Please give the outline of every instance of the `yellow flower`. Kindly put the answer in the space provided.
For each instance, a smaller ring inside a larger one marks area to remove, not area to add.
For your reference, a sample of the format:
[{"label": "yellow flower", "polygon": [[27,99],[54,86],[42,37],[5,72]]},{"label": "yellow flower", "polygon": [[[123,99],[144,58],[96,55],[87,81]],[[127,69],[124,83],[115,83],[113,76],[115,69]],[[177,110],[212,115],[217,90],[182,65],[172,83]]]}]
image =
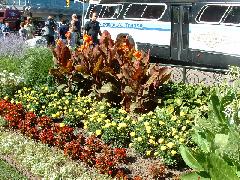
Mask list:
[{"label": "yellow flower", "polygon": [[129,147],[132,147],[133,145],[133,143],[131,143],[130,142]]},{"label": "yellow flower", "polygon": [[185,139],[184,138],[180,138],[179,140],[181,143],[185,141]]},{"label": "yellow flower", "polygon": [[175,155],[177,152],[174,150],[172,150],[171,153],[173,155]]},{"label": "yellow flower", "polygon": [[96,135],[98,135],[96,136],[101,135],[102,131],[100,130],[96,130]]},{"label": "yellow flower", "polygon": [[192,121],[186,120],[186,124],[190,123]]},{"label": "yellow flower", "polygon": [[65,104],[69,104],[69,100],[67,100],[66,99]]},{"label": "yellow flower", "polygon": [[64,123],[60,123],[59,125],[60,127],[64,127],[66,125]]},{"label": "yellow flower", "polygon": [[42,109],[45,109],[45,106],[43,104]]},{"label": "yellow flower", "polygon": [[184,131],[186,130],[186,126],[184,126],[181,128],[183,132]]},{"label": "yellow flower", "polygon": [[130,135],[132,137],[136,136],[135,135],[135,132],[131,132]]},{"label": "yellow flower", "polygon": [[119,113],[126,114],[127,112],[123,109],[119,109]]},{"label": "yellow flower", "polygon": [[149,116],[153,115],[153,112],[151,110],[148,114]]},{"label": "yellow flower", "polygon": [[150,149],[149,151],[146,151],[146,155],[149,156],[151,153]]},{"label": "yellow flower", "polygon": [[151,144],[155,144],[155,141],[151,139],[149,139],[149,143]]},{"label": "yellow flower", "polygon": [[52,118],[56,118],[56,114],[52,114]]},{"label": "yellow flower", "polygon": [[104,114],[100,114],[101,119],[102,118],[105,118],[107,116]]},{"label": "yellow flower", "polygon": [[142,137],[138,137],[137,139],[140,143],[142,141]]},{"label": "yellow flower", "polygon": [[141,116],[142,117],[138,117],[138,121],[141,121],[145,118]]},{"label": "yellow flower", "polygon": [[74,110],[70,108],[69,110],[69,114],[70,113]]},{"label": "yellow flower", "polygon": [[84,125],[84,129],[87,129],[89,127],[86,125]]},{"label": "yellow flower", "polygon": [[144,122],[145,127],[146,126],[149,126],[149,122]]},{"label": "yellow flower", "polygon": [[159,144],[162,144],[164,141],[163,137],[162,139],[161,137],[158,141]]},{"label": "yellow flower", "polygon": [[125,123],[119,123],[119,127],[122,128],[127,127],[127,124]]},{"label": "yellow flower", "polygon": [[155,139],[155,137],[154,136],[150,136],[151,139]]},{"label": "yellow flower", "polygon": [[174,143],[170,142],[167,144],[166,144],[168,148],[169,146],[170,150],[174,145]]},{"label": "yellow flower", "polygon": [[13,98],[10,102],[13,103],[14,103],[14,102]]},{"label": "yellow flower", "polygon": [[148,134],[151,133],[151,127],[150,126],[146,126],[146,130]]},{"label": "yellow flower", "polygon": [[132,124],[136,124],[136,121],[134,120],[133,119]]},{"label": "yellow flower", "polygon": [[159,153],[158,152],[154,152],[154,156],[157,156]]},{"label": "yellow flower", "polygon": [[48,89],[47,85],[45,88],[44,86],[44,90],[47,91]]},{"label": "yellow flower", "polygon": [[177,139],[180,137],[177,135],[175,135],[174,138]]},{"label": "yellow flower", "polygon": [[113,121],[111,124],[112,126],[116,126],[117,124],[117,123]]},{"label": "yellow flower", "polygon": [[175,121],[177,118],[177,116],[173,115],[175,116],[172,116],[171,120]]},{"label": "yellow flower", "polygon": [[111,126],[111,125],[112,124],[108,123],[106,124],[105,125],[106,129],[107,128]]},{"label": "yellow flower", "polygon": [[166,123],[162,121],[159,121],[160,126],[161,125],[164,125]]},{"label": "yellow flower", "polygon": [[82,116],[83,114],[83,112],[82,111],[78,111],[77,114],[77,115]]},{"label": "yellow flower", "polygon": [[185,114],[185,112],[181,111],[180,114],[180,116],[184,116]]},{"label": "yellow flower", "polygon": [[97,121],[97,122],[101,122],[102,120],[102,118],[98,118]]},{"label": "yellow flower", "polygon": [[170,115],[173,111],[174,113],[174,107],[173,106],[169,106],[167,109],[167,110]]},{"label": "yellow flower", "polygon": [[57,112],[56,115],[56,117],[60,117],[61,113],[59,112]]},{"label": "yellow flower", "polygon": [[163,151],[167,149],[168,148],[164,145],[162,146],[161,147],[162,152]]}]

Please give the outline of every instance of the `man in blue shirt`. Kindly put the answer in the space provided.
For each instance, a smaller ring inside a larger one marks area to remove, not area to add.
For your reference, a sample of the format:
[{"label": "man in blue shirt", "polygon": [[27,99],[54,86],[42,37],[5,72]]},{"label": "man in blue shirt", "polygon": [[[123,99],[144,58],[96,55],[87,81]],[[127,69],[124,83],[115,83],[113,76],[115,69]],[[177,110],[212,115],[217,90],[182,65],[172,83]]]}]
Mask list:
[{"label": "man in blue shirt", "polygon": [[84,29],[84,33],[82,34],[87,34],[91,36],[93,41],[94,46],[95,45],[99,44],[98,37],[98,33],[101,37],[101,32],[99,22],[97,20],[97,12],[93,12],[92,15],[91,20],[87,22],[86,23]]}]

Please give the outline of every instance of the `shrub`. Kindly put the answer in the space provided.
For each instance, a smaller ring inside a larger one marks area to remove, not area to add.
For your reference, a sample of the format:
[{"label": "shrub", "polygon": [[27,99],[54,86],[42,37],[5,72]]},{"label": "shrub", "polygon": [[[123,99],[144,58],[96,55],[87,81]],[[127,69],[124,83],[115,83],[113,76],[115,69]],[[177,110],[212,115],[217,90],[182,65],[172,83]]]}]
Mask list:
[{"label": "shrub", "polygon": [[27,85],[32,85],[32,86],[38,83],[45,83],[47,82],[49,69],[53,67],[54,61],[53,63],[52,55],[50,50],[46,48],[33,48],[31,49],[30,49],[25,53],[23,58],[24,60],[21,65],[21,77],[23,77]]},{"label": "shrub", "polygon": [[109,33],[106,30],[100,40],[101,44],[95,47],[91,46],[91,39],[88,37],[84,37],[86,43],[79,48],[71,55],[70,51],[63,43],[59,42],[54,52],[53,52],[58,63],[58,68],[50,71],[56,78],[59,82],[65,79],[68,81],[64,83],[72,90],[74,89],[73,85],[76,84],[78,89],[83,89],[87,93],[93,92],[97,98],[100,99],[106,98],[110,103],[123,106],[126,111],[135,111],[142,112],[150,109],[154,109],[157,103],[154,101],[158,87],[171,77],[167,67],[161,67],[157,65],[150,65],[149,60],[149,54],[135,50],[127,38],[122,36],[119,37],[114,44]]}]

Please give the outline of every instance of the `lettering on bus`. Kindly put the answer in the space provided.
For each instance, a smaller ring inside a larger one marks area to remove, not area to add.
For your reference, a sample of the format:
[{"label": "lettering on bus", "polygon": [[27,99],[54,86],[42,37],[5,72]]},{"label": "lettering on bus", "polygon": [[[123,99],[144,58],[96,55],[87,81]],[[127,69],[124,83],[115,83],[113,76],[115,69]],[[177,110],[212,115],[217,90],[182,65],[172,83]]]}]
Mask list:
[{"label": "lettering on bus", "polygon": [[137,23],[111,23],[104,22],[100,23],[101,28],[102,27],[115,28],[121,28],[136,29],[143,29],[143,24]]}]

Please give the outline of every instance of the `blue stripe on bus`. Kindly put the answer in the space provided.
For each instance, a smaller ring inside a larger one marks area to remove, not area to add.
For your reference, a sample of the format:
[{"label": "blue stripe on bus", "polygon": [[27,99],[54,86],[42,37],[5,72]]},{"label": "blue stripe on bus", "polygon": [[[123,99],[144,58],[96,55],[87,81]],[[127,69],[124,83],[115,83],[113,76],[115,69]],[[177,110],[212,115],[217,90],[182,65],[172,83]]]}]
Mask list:
[{"label": "blue stripe on bus", "polygon": [[144,27],[143,24],[137,23],[134,24],[126,22],[127,23],[114,23],[102,22],[101,24],[100,22],[100,27],[103,28],[112,28],[127,29],[131,29],[144,30],[148,30],[165,31],[171,31],[171,28],[168,26],[165,28],[157,26],[153,24],[149,25],[148,27]]},{"label": "blue stripe on bus", "polygon": [[145,30],[149,30],[164,31],[171,31],[171,29],[160,28],[156,28],[144,27],[139,28],[137,27],[130,27],[132,28],[126,27],[115,27],[103,26],[99,26],[102,28],[106,27],[109,28],[113,28],[126,29],[130,29]]}]

